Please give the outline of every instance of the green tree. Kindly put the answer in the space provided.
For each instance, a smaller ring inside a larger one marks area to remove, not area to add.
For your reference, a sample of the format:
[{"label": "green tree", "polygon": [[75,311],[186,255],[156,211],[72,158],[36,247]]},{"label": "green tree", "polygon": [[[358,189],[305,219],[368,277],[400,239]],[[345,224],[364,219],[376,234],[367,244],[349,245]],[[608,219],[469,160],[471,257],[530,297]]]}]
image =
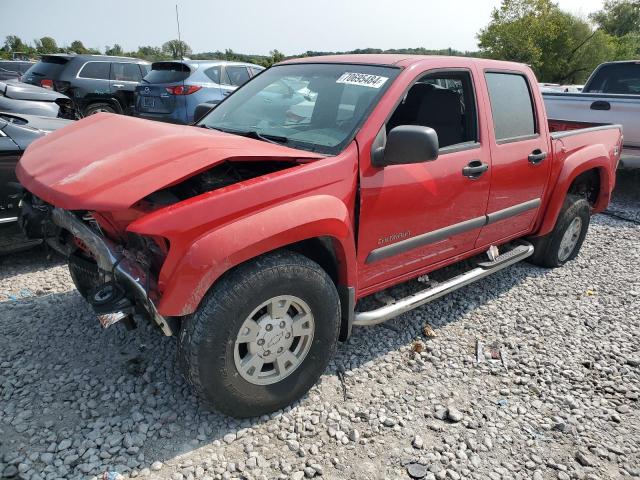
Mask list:
[{"label": "green tree", "polygon": [[78,54],[84,54],[88,52],[87,48],[83,45],[83,42],[79,40],[76,40],[72,42],[69,49]]},{"label": "green tree", "polygon": [[56,42],[53,38],[48,36],[45,36],[33,42],[36,44],[36,49],[38,52],[43,54],[58,53],[59,50]]},{"label": "green tree", "polygon": [[8,35],[5,39],[5,43],[4,45],[6,50],[10,52],[25,52],[29,47],[25,44],[24,44],[20,37],[13,35]]},{"label": "green tree", "polygon": [[271,57],[272,63],[277,63],[282,61],[285,59],[285,55],[281,52],[276,49],[273,50],[269,52]]},{"label": "green tree", "polygon": [[564,83],[577,83],[583,81],[598,64],[615,56],[616,48],[614,38],[602,31],[594,31],[587,22],[576,16],[563,11],[549,0],[503,0],[501,6],[493,11],[489,25],[480,31],[478,36],[481,53],[486,57],[520,62],[531,65],[541,81]]},{"label": "green tree", "polygon": [[615,44],[616,50],[615,59],[623,59],[638,58],[640,55],[640,0],[606,0],[601,10],[591,15],[591,18],[598,27],[602,30],[615,38]]},{"label": "green tree", "polygon": [[604,31],[609,34],[616,37],[622,37],[629,34],[640,34],[640,0],[606,0],[601,10],[591,15],[591,19]]},{"label": "green tree", "polygon": [[113,47],[106,46],[105,51],[105,55],[116,56],[123,56],[124,52],[122,48],[119,44],[114,44]]},{"label": "green tree", "polygon": [[151,61],[154,60],[159,60],[167,57],[166,56],[159,47],[147,46],[140,46],[137,51],[135,55],[136,57]]},{"label": "green tree", "polygon": [[191,47],[185,42],[177,39],[173,39],[164,43],[162,46],[162,52],[168,55],[174,59],[180,59],[191,54],[192,52]]}]

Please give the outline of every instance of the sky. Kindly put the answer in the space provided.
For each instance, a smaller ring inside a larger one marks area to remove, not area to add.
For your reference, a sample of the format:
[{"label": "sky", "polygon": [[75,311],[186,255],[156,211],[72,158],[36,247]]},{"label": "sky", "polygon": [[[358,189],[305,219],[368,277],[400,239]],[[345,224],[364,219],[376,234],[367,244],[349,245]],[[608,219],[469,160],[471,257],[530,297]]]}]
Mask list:
[{"label": "sky", "polygon": [[[179,6],[182,39],[196,52],[231,49],[238,53],[267,54],[275,48],[288,55],[309,51],[342,51],[360,48],[398,48],[423,47],[431,49],[452,48],[463,51],[477,49],[476,33],[489,22],[492,9],[500,4],[499,0],[254,0],[0,0],[0,40],[12,33],[27,41],[44,36],[53,36],[61,47],[79,39],[88,47],[104,49],[106,45],[120,44],[126,51],[136,50],[139,45],[159,46],[166,41],[177,37],[175,5]],[[563,9],[585,16],[601,7],[603,0],[556,0]]]}]

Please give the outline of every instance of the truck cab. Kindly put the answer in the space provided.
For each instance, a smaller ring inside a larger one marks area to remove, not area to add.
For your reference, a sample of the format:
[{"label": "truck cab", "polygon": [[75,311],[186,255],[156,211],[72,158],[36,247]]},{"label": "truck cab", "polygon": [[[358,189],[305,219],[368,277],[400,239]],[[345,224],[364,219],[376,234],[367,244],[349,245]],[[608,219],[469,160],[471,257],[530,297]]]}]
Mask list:
[{"label": "truck cab", "polygon": [[[546,267],[558,267],[577,256],[592,215],[607,208],[622,147],[621,127],[549,122],[534,74],[525,65],[479,59],[393,55],[353,55],[298,59],[273,66],[244,85],[193,126],[178,126],[99,113],[31,145],[17,168],[18,178],[26,188],[21,219],[27,233],[37,236],[47,224],[47,243],[68,256],[71,275],[78,289],[95,310],[103,326],[149,320],[166,335],[177,337],[184,375],[204,404],[235,416],[254,416],[281,408],[303,395],[320,377],[340,339],[347,339],[353,327],[383,322],[525,259]],[[389,305],[362,312],[356,303],[365,296],[464,260],[471,266],[460,274]]]}]

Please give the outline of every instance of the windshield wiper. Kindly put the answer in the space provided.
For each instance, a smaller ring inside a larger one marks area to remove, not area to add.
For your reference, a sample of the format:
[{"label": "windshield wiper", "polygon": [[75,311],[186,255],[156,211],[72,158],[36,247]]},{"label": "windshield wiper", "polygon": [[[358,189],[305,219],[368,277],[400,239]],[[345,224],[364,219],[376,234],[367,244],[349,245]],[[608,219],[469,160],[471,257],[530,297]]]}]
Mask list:
[{"label": "windshield wiper", "polygon": [[270,143],[279,144],[287,143],[289,141],[288,137],[281,136],[269,134],[264,134],[257,131],[245,131],[230,129],[206,126],[206,128],[212,129],[228,133],[255,139],[263,141]]}]

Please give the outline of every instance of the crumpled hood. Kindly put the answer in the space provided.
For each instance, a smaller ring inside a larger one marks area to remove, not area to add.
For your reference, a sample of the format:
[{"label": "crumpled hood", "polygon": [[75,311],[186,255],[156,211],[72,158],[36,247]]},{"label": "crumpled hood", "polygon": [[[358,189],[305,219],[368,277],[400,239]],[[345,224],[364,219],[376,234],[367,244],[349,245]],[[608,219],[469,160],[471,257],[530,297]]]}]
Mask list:
[{"label": "crumpled hood", "polygon": [[106,113],[100,113],[87,118],[32,143],[21,159],[16,170],[17,177],[24,187],[47,202],[61,208],[72,210],[114,211],[126,209],[149,194],[216,165],[226,160],[239,159],[252,161],[321,158],[318,154],[312,153],[235,135],[189,126],[180,126]]}]

